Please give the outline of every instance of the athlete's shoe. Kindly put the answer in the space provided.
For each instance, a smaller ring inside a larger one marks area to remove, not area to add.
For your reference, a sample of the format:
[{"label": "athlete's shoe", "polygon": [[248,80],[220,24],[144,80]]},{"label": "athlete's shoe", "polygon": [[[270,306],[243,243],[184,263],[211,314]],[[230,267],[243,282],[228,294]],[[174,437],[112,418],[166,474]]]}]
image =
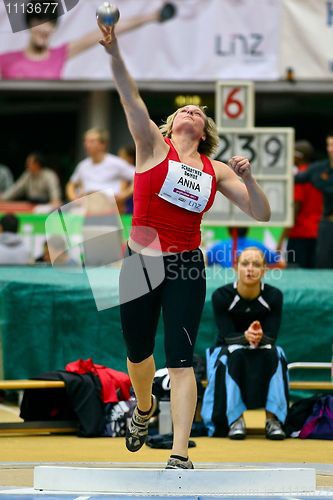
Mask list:
[{"label": "athlete's shoe", "polygon": [[148,429],[149,421],[155,412],[157,405],[157,401],[154,395],[152,397],[152,406],[149,414],[143,416],[139,414],[137,407],[135,407],[131,420],[126,430],[126,446],[129,451],[134,452],[138,451],[144,444],[148,435]]},{"label": "athlete's shoe", "polygon": [[266,425],[265,430],[266,438],[272,440],[284,440],[286,437],[286,435],[282,428],[281,423],[276,419],[270,419],[266,421]]},{"label": "athlete's shoe", "polygon": [[246,430],[245,423],[242,415],[241,417],[236,420],[230,427],[230,429],[228,435],[229,438],[235,440],[241,440],[245,439],[246,435]]},{"label": "athlete's shoe", "polygon": [[167,463],[166,468],[167,469],[194,469],[193,463],[188,459],[187,461],[184,461],[176,458],[170,457]]}]

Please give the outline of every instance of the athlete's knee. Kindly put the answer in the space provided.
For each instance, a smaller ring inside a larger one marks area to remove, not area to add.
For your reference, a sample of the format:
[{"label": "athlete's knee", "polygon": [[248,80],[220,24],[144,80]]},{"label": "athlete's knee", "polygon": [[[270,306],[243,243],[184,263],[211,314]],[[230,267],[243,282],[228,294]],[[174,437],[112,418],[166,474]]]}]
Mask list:
[{"label": "athlete's knee", "polygon": [[128,331],[123,331],[123,336],[125,341],[127,354],[127,358],[133,363],[138,363],[142,362],[146,359],[153,354],[154,348],[154,339],[145,337],[144,339],[139,339],[140,333],[136,330],[132,329]]},{"label": "athlete's knee", "polygon": [[127,353],[127,357],[130,362],[134,364],[142,364],[147,361],[151,358],[153,353],[150,351],[143,352],[143,351],[137,352],[139,351],[128,351]]}]

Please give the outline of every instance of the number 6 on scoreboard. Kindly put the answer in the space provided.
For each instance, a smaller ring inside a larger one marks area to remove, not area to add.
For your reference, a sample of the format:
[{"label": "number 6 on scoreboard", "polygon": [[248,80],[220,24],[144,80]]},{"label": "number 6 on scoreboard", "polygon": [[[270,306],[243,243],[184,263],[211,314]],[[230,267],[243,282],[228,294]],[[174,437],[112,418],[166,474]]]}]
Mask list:
[{"label": "number 6 on scoreboard", "polygon": [[216,113],[216,122],[218,129],[239,128],[248,128],[254,126],[254,86],[253,82],[235,81],[218,81],[216,84],[216,101],[215,105]]}]

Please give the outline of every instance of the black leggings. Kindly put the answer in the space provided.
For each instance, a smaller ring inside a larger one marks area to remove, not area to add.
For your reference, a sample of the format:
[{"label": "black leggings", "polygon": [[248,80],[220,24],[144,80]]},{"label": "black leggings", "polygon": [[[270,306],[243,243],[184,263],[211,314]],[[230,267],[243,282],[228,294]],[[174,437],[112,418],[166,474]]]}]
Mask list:
[{"label": "black leggings", "polygon": [[166,366],[171,368],[186,367],[192,366],[194,348],[206,294],[205,265],[200,248],[191,251],[160,257],[149,257],[138,254],[129,249],[129,255],[124,259],[120,275],[120,295],[121,303],[120,310],[123,333],[127,348],[127,355],[130,361],[139,363],[153,354],[156,333],[159,317],[162,309],[164,325],[164,343],[166,358]]}]

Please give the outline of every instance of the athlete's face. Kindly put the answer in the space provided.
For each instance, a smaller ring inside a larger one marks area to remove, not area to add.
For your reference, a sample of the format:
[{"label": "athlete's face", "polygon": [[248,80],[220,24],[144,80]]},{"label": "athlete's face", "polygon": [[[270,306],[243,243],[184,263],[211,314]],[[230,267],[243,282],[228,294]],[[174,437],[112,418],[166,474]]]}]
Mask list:
[{"label": "athlete's face", "polygon": [[106,151],[106,146],[104,142],[101,142],[99,135],[97,133],[91,132],[92,133],[87,133],[84,138],[84,147],[86,152],[88,156],[93,156],[101,153]]},{"label": "athlete's face", "polygon": [[265,264],[261,252],[253,249],[249,249],[242,252],[239,258],[237,268],[239,281],[247,286],[256,285],[260,282],[265,272]]},{"label": "athlete's face", "polygon": [[326,144],[327,148],[327,152],[330,160],[333,161],[333,137],[327,137]]},{"label": "athlete's face", "polygon": [[189,105],[179,109],[174,119],[172,129],[174,131],[187,130],[193,131],[200,138],[205,139],[205,132],[204,132],[206,121],[206,116],[202,110],[197,106],[193,105]]},{"label": "athlete's face", "polygon": [[31,45],[38,50],[47,49],[49,45],[51,37],[55,29],[55,24],[49,21],[45,22],[41,24],[38,24],[39,21],[32,20],[31,23],[30,33],[31,41]]}]

